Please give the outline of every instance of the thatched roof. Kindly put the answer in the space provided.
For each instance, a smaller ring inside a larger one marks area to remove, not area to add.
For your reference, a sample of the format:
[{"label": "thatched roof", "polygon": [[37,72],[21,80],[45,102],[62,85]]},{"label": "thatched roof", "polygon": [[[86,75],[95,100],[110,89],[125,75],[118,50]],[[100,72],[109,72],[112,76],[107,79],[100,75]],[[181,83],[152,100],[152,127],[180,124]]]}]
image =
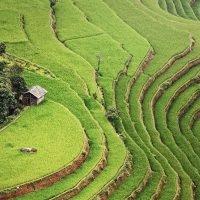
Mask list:
[{"label": "thatched roof", "polygon": [[30,88],[26,93],[30,93],[37,98],[41,98],[43,96],[47,93],[47,92],[48,91],[43,88],[39,86],[34,86]]}]

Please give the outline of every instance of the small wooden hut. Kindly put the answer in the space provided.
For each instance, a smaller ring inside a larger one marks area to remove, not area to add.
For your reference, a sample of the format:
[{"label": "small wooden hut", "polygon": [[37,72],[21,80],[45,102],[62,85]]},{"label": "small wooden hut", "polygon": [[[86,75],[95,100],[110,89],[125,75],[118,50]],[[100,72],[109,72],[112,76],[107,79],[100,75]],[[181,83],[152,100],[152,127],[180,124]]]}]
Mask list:
[{"label": "small wooden hut", "polygon": [[23,97],[23,101],[25,105],[29,106],[33,105],[37,105],[43,101],[45,96],[47,92],[45,89],[39,86],[35,86],[31,87],[26,93],[24,93]]}]

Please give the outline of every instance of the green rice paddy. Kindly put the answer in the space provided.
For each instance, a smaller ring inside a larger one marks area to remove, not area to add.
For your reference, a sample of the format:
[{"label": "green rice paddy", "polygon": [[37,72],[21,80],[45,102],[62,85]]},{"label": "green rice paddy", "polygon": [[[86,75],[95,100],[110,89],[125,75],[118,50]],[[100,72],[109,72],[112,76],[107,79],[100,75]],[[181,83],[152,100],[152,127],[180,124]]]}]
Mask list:
[{"label": "green rice paddy", "polygon": [[[22,113],[21,117],[0,132],[1,136],[1,165],[0,163],[1,170],[1,189],[13,186],[39,178],[52,173],[68,165],[81,154],[85,144],[84,131],[79,121],[64,107],[57,103],[51,101],[47,101],[37,106],[27,109]],[[21,152],[20,149],[26,147],[37,148],[37,153],[30,154]],[[54,112],[54,115],[50,114]]]},{"label": "green rice paddy", "polygon": [[[34,65],[30,70],[25,63],[23,75],[29,86],[40,85],[49,91],[43,104],[25,109],[18,118],[0,131],[0,196],[3,190],[15,186],[41,178],[70,164],[82,151],[86,133],[90,150],[84,162],[74,172],[51,185],[27,194],[17,195],[14,199],[38,200],[49,199],[74,199],[78,200],[101,199],[123,200],[128,199],[135,199],[146,200],[155,199],[170,200],[174,199],[191,200],[200,198],[200,142],[199,130],[200,126],[199,117],[200,103],[199,99],[200,67],[200,1],[177,0],[64,0],[55,1],[43,0],[0,0],[0,41],[6,44],[8,54]],[[22,154],[19,149],[27,146],[38,148],[38,152],[34,154]],[[56,76],[46,77],[47,70]],[[4,55],[5,59],[10,59]]]}]

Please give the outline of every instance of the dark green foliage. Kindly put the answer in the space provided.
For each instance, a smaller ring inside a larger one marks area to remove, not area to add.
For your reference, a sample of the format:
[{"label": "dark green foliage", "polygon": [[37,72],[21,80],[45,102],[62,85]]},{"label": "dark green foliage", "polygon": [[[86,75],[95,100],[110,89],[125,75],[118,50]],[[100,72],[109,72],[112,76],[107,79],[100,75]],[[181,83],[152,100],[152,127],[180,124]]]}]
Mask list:
[{"label": "dark green foliage", "polygon": [[5,87],[6,88],[1,87],[0,90],[0,123],[3,123],[9,115],[13,113],[15,109],[16,103],[15,95],[14,94],[10,89]]},{"label": "dark green foliage", "polygon": [[3,72],[4,69],[6,64],[5,62],[0,62],[0,73]]},{"label": "dark green foliage", "polygon": [[56,2],[56,0],[50,0],[50,5],[51,7],[55,6]]},{"label": "dark green foliage", "polygon": [[11,69],[9,70],[11,75],[19,75],[23,72],[23,68],[20,66],[16,64],[15,64],[9,68]]},{"label": "dark green foliage", "polygon": [[5,53],[6,47],[7,46],[3,43],[0,43],[0,55],[4,53]]},{"label": "dark green foliage", "polygon": [[0,65],[0,123],[6,122],[10,115],[15,115],[20,113],[19,108],[20,108],[24,107],[21,104],[20,99],[21,95],[27,90],[26,84],[24,80],[20,75],[22,71],[21,67],[17,65],[10,66],[12,67],[7,66],[5,62],[1,62]]},{"label": "dark green foliage", "polygon": [[11,82],[13,87],[14,93],[15,91],[18,95],[22,95],[25,91],[26,93],[27,89],[25,81],[21,76],[17,75],[11,77]]},{"label": "dark green foliage", "polygon": [[110,122],[114,123],[119,117],[119,115],[117,109],[113,107],[110,107],[107,113],[107,117]]},{"label": "dark green foliage", "polygon": [[93,93],[93,98],[96,99],[98,98],[97,93]]}]

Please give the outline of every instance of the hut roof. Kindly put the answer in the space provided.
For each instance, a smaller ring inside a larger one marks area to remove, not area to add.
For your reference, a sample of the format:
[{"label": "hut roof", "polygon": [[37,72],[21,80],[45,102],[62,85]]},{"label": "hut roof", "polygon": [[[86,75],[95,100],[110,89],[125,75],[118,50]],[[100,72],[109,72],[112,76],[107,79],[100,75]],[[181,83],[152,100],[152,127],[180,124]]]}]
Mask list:
[{"label": "hut roof", "polygon": [[39,98],[43,96],[47,93],[47,92],[48,91],[43,88],[39,86],[34,86],[30,88],[26,93],[30,93],[36,97],[37,98]]}]

